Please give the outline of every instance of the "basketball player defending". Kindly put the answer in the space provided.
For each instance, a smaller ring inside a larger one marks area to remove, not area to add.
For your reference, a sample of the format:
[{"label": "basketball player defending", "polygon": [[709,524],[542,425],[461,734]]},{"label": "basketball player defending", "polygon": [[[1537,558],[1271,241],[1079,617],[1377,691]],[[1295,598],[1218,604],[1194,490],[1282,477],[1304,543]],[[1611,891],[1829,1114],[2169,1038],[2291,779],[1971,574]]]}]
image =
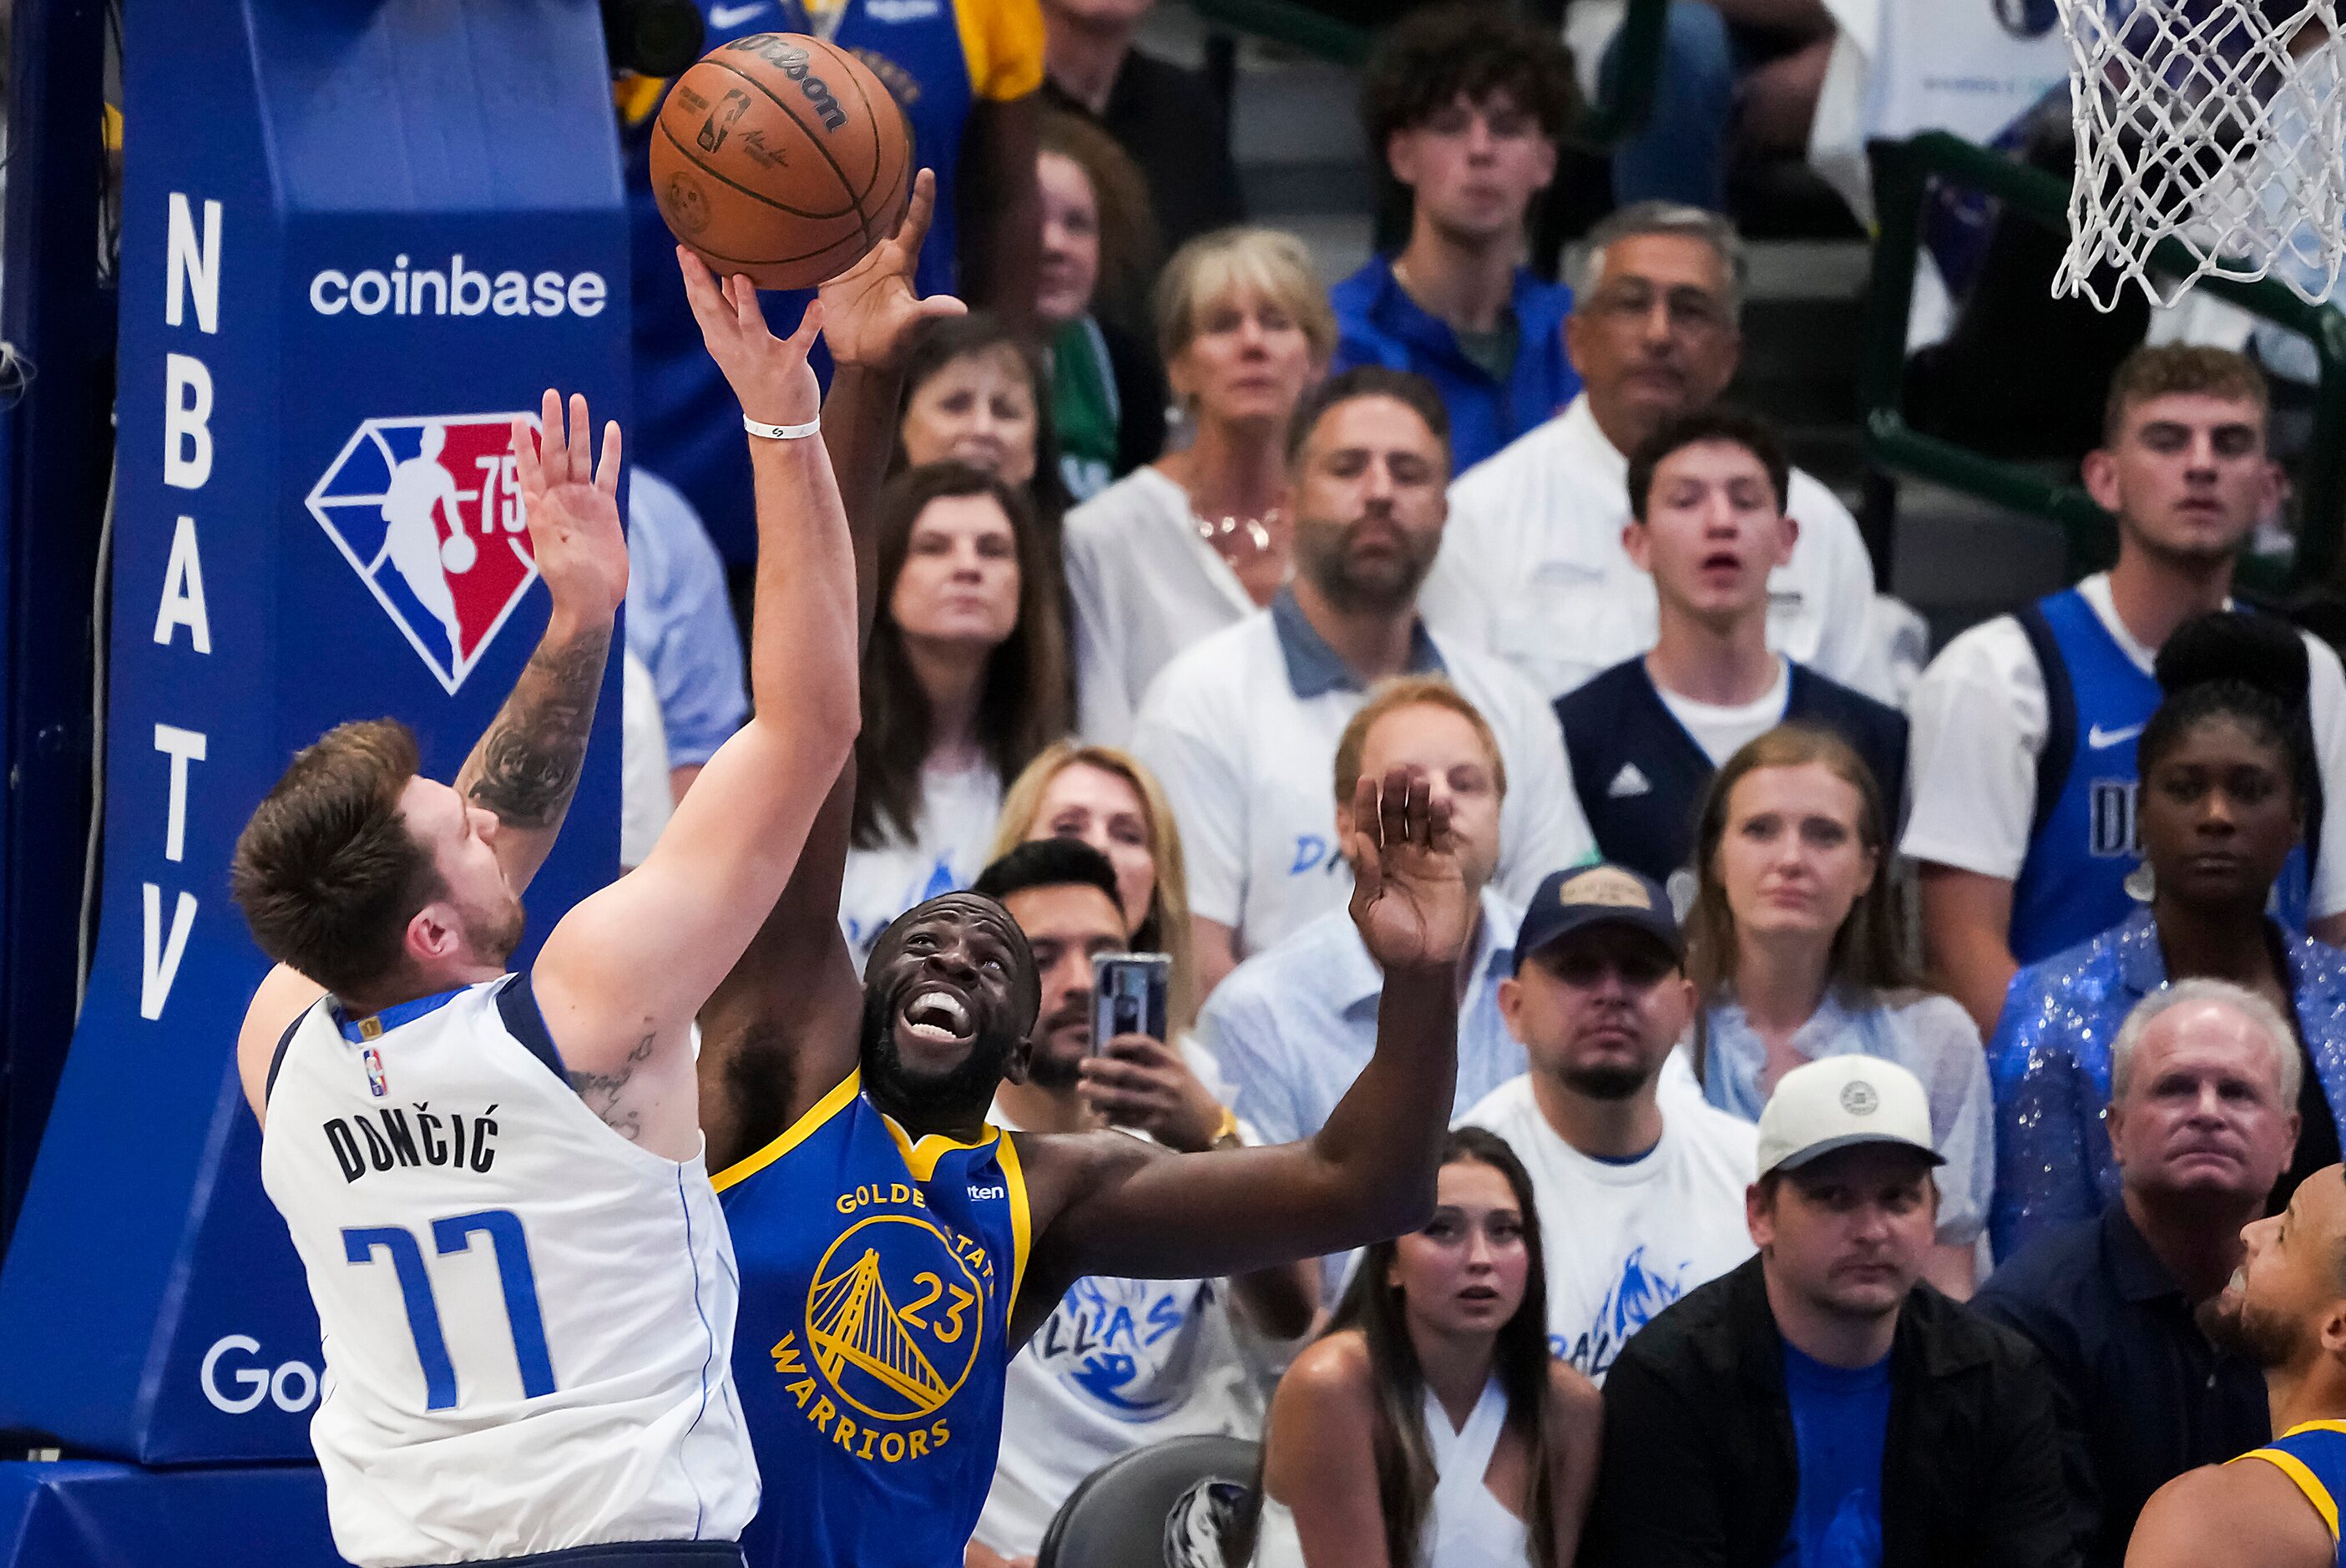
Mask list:
[{"label": "basketball player defending", "polygon": [[[1178,1155],[1123,1134],[1005,1134],[986,1122],[998,1084],[1024,1076],[1039,984],[1024,935],[996,903],[954,893],[913,908],[882,933],[859,984],[837,919],[855,779],[852,762],[830,788],[789,891],[703,1015],[702,1119],[742,1270],[735,1372],[767,1492],[742,1546],[756,1567],[933,1568],[960,1562],[994,1474],[1008,1359],[1079,1277],[1212,1278],[1344,1250],[1423,1223],[1454,1087],[1456,995],[1472,911],[1441,807],[1421,775],[1363,779],[1352,809],[1353,917],[1384,976],[1375,1055],[1315,1139],[1281,1146]],[[862,370],[870,423],[894,407],[888,367],[900,345],[872,343]],[[862,559],[869,508],[850,501]],[[865,570],[861,627],[870,628],[872,575]]]},{"label": "basketball player defending", "polygon": [[2188,1471],[2156,1492],[2137,1523],[2126,1560],[2128,1568],[2329,1568],[2346,1563],[2340,1538],[2340,1508],[2346,1500],[2346,1166],[2332,1166],[2303,1181],[2286,1212],[2245,1227],[2246,1256],[2225,1291],[2204,1312],[2204,1324],[2218,1342],[2256,1359],[2265,1370],[2275,1441],[2228,1463]]},{"label": "basketball player defending", "polygon": [[549,849],[578,779],[627,569],[616,497],[619,433],[610,426],[592,476],[586,401],[546,393],[541,450],[516,423],[515,446],[533,546],[552,602],[547,631],[510,698],[451,787],[421,776],[413,737],[393,719],[342,725],[300,754],[244,830],[231,872],[235,894],[261,948],[280,962],[253,1001],[238,1045],[244,1089],[263,1126],[262,1176],[301,1253],[322,1328],[328,1388],[311,1424],[338,1551],[362,1568],[495,1559],[655,1565],[740,1562],[735,1538],[757,1507],[758,1480],[728,1365],[735,1313],[735,1264],[703,1161],[689,1026],[781,893],[859,724],[852,545],[824,443],[811,439],[819,388],[806,360],[820,309],[785,342],[770,335],[745,279],[719,289],[688,260],[706,300],[703,338],[750,421],[803,429],[751,440],[760,541],[751,670],[755,716],[712,759],[642,866],[571,909],[525,973],[505,971],[524,928],[520,893]]}]

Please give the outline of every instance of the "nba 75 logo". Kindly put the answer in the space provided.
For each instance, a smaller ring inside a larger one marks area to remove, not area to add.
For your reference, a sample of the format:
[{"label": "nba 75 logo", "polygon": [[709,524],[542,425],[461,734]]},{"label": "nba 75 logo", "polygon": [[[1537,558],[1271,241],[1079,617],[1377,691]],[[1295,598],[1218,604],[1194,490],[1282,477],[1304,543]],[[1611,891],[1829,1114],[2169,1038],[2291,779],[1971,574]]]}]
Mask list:
[{"label": "nba 75 logo", "polygon": [[[362,422],[306,499],[321,527],[448,693],[454,694],[537,575],[510,441],[513,413],[371,420]],[[523,414],[532,431],[537,416]]]}]

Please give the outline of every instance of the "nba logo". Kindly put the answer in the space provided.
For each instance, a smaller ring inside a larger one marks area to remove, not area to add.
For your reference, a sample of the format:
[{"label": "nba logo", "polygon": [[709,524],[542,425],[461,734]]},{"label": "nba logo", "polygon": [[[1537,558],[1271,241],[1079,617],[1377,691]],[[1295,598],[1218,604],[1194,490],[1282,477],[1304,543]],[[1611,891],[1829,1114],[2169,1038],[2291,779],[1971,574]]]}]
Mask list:
[{"label": "nba logo", "polygon": [[454,696],[537,575],[511,446],[512,413],[372,420],[362,422],[306,499],[310,512],[445,690]]},{"label": "nba logo", "polygon": [[387,1081],[379,1052],[372,1046],[362,1052],[362,1058],[367,1075],[372,1096],[379,1098],[387,1096]]}]

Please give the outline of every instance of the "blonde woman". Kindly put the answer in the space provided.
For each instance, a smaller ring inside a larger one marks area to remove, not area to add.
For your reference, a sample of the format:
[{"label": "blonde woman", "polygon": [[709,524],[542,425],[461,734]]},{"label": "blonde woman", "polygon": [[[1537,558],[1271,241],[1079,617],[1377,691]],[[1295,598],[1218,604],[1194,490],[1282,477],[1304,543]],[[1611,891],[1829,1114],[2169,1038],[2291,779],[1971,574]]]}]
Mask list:
[{"label": "blonde woman", "polygon": [[1122,743],[1148,684],[1174,654],[1270,602],[1290,571],[1285,436],[1298,402],[1325,371],[1337,331],[1327,297],[1301,240],[1273,230],[1236,228],[1193,239],[1175,254],[1158,285],[1157,328],[1168,379],[1192,437],[1188,445],[1127,475],[1066,515],[1065,535],[1082,735],[1096,742]]},{"label": "blonde woman", "polygon": [[1172,960],[1168,1014],[1170,1032],[1178,1038],[1190,1032],[1199,1002],[1191,947],[1187,884],[1178,832],[1172,813],[1153,775],[1130,755],[1110,748],[1060,741],[1037,754],[1006,790],[989,860],[997,859],[1021,842],[1057,836],[1078,838],[1105,854],[1117,874],[1119,897],[1133,951],[1167,952]]}]

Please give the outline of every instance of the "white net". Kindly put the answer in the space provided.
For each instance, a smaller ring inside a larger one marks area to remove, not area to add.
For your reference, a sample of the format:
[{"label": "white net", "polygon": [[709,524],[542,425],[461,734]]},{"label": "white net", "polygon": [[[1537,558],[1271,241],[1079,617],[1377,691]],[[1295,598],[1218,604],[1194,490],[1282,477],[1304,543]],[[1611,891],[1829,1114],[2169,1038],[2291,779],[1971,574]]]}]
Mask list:
[{"label": "white net", "polygon": [[[2076,162],[2070,202],[2070,246],[2055,292],[2084,295],[2107,311],[2130,281],[2167,304],[2198,277],[2279,278],[2310,303],[2326,299],[2337,286],[2346,252],[2346,97],[2341,90],[2340,0],[2056,0],[2070,48]],[[2170,238],[2187,252],[2179,270],[2151,266],[2152,252]]]}]

